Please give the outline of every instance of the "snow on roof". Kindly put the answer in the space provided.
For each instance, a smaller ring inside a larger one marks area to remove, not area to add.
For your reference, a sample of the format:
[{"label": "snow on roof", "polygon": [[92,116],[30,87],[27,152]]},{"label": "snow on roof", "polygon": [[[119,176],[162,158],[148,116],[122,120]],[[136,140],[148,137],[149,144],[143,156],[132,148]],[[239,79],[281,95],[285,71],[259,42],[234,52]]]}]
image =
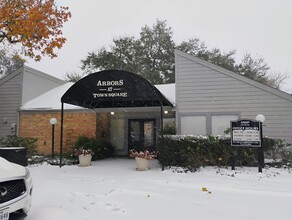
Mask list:
[{"label": "snow on roof", "polygon": [[[51,90],[29,101],[23,105],[20,109],[21,110],[60,110],[61,108],[61,98],[63,95],[74,83],[69,82],[65,84]],[[155,85],[158,90],[171,102],[174,104],[175,102],[175,85],[174,83],[172,84],[167,84]],[[84,109],[84,108],[77,106],[64,103],[64,109],[70,110],[79,109]]]},{"label": "snow on roof", "polygon": [[[47,92],[29,101],[23,105],[20,109],[21,110],[60,110],[61,108],[61,98],[66,91],[74,84],[70,82],[68,82]],[[77,106],[68,104],[64,104],[64,109],[84,109],[81,107]]]},{"label": "snow on roof", "polygon": [[171,102],[175,105],[175,83],[171,83],[173,84],[165,84],[155,85],[156,88]]}]

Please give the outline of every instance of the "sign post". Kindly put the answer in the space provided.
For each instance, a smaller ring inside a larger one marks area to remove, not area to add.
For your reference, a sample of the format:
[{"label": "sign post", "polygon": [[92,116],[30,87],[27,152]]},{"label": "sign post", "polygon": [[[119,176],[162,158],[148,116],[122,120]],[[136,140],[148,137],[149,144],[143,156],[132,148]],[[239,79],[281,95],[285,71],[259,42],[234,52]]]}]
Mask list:
[{"label": "sign post", "polygon": [[246,147],[259,147],[258,162],[258,171],[262,173],[263,159],[262,138],[262,122],[248,119],[242,119],[235,121],[231,121],[231,135],[232,157],[232,170],[235,170],[235,156],[234,147],[239,147],[237,146]]},{"label": "sign post", "polygon": [[258,162],[259,160],[258,168],[258,172],[261,172],[262,174],[262,169],[264,165],[264,157],[263,146],[262,142],[263,138],[262,126],[262,122],[259,122],[260,126],[260,131],[261,145],[258,151],[259,151],[258,154]]}]

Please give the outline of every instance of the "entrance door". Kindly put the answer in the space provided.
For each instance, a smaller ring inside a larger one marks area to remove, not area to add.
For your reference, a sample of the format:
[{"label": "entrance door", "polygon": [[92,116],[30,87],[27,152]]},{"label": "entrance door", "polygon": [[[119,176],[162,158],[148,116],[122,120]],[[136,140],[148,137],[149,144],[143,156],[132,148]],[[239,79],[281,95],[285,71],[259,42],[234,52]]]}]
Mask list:
[{"label": "entrance door", "polygon": [[152,151],[156,149],[155,145],[156,141],[155,128],[155,119],[131,119],[129,120],[128,133],[128,143],[129,149],[143,150],[147,149]]}]

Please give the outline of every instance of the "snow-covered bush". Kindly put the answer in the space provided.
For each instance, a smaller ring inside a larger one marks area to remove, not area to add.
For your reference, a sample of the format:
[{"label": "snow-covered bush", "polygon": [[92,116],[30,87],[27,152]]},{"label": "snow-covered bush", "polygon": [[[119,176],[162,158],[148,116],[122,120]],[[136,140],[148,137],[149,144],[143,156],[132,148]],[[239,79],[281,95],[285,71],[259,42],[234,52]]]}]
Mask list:
[{"label": "snow-covered bush", "polygon": [[12,135],[7,135],[9,136],[1,137],[0,138],[0,147],[22,147],[26,148],[27,152],[27,155],[30,156],[34,155],[37,151],[37,147],[36,143],[38,139],[37,138],[27,137],[20,137]]},{"label": "snow-covered bush", "polygon": [[231,146],[227,147],[228,145],[228,139],[222,137],[214,136],[196,136],[178,135],[173,136],[169,136],[159,139],[158,150],[160,153],[158,157],[159,162],[164,166],[178,166],[186,168],[190,170],[195,170],[201,166],[208,165],[216,165],[220,164],[224,165],[229,163],[231,156]]},{"label": "snow-covered bush", "polygon": [[[190,169],[191,170],[195,170],[201,166],[205,166],[209,165],[214,166],[231,166],[232,149],[231,144],[230,136],[201,136],[179,135],[169,135],[162,138],[160,138],[157,149],[160,153],[158,157],[159,162],[164,166],[178,166]],[[236,162],[236,166],[257,166],[258,162],[258,148],[254,147],[236,147],[234,149]],[[283,149],[281,141],[267,138],[264,138],[263,145],[265,154],[268,155],[272,152],[282,152],[282,151],[278,149]],[[281,153],[277,155],[281,157]]]}]

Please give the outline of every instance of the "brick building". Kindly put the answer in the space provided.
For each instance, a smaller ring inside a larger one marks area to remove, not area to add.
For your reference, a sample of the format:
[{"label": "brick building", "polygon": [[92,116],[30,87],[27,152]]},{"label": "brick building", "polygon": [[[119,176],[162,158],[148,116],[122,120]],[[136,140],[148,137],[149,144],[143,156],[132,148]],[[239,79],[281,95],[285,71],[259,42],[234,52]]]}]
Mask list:
[{"label": "brick building", "polygon": [[64,81],[52,76],[37,70],[24,65],[12,73],[9,74],[0,79],[0,120],[1,124],[0,129],[0,137],[3,137],[7,135],[13,135],[17,134],[19,124],[18,109],[26,103],[31,100],[52,89],[64,84]]},{"label": "brick building", "polygon": [[[156,87],[171,103],[175,104],[174,110],[169,106],[163,106],[163,121],[161,115],[161,108],[157,106],[123,107],[106,108],[108,107],[91,109],[64,103],[63,150],[69,152],[79,135],[83,135],[109,141],[115,146],[117,155],[126,155],[129,147],[138,144],[155,146],[162,122],[163,124],[176,122],[176,128],[177,134],[211,135],[223,134],[224,130],[230,126],[230,120],[236,120],[242,118],[255,119],[256,114],[264,114],[266,118],[263,130],[264,136],[283,139],[288,143],[292,143],[291,131],[292,111],[292,96],[286,93],[252,80],[180,51],[175,51],[176,84],[157,85]],[[65,82],[25,66],[24,70],[18,70],[10,76],[0,80],[0,116],[3,124],[0,128],[0,134],[5,135],[16,133],[21,136],[38,138],[38,152],[47,154],[51,154],[52,128],[50,118],[56,118],[58,122],[55,126],[55,149],[58,154],[60,144],[61,98],[73,84]],[[12,133],[10,127],[12,123],[16,125]],[[95,82],[99,85],[106,85],[109,83]],[[90,103],[85,100],[84,104],[90,107]],[[128,87],[136,86],[136,82]],[[119,85],[117,81],[112,85]],[[93,96],[99,97],[99,93]],[[7,107],[13,104],[13,108]],[[84,91],[79,90],[80,94]],[[109,89],[113,89],[111,85]]]},{"label": "brick building", "polygon": [[[160,131],[160,108],[156,107],[107,108],[95,109],[90,109],[68,104],[64,104],[64,120],[62,148],[64,152],[71,152],[73,146],[78,137],[82,135],[92,138],[105,140],[111,142],[116,148],[116,155],[127,155],[129,143],[133,138],[141,144],[148,144],[155,145]],[[57,118],[57,123],[54,129],[54,139],[55,153],[59,153],[60,147],[61,119],[61,98],[67,90],[73,86],[73,83],[67,83],[45,93],[26,103],[19,109],[19,126],[18,135],[24,137],[34,137],[38,139],[37,144],[39,153],[46,154],[51,154],[52,148],[52,126],[50,123],[50,118]],[[174,99],[174,83],[167,85],[158,85],[157,88],[164,93],[167,93],[168,99]],[[166,107],[164,114],[164,124],[174,122],[174,112],[171,112],[171,107]]]}]

